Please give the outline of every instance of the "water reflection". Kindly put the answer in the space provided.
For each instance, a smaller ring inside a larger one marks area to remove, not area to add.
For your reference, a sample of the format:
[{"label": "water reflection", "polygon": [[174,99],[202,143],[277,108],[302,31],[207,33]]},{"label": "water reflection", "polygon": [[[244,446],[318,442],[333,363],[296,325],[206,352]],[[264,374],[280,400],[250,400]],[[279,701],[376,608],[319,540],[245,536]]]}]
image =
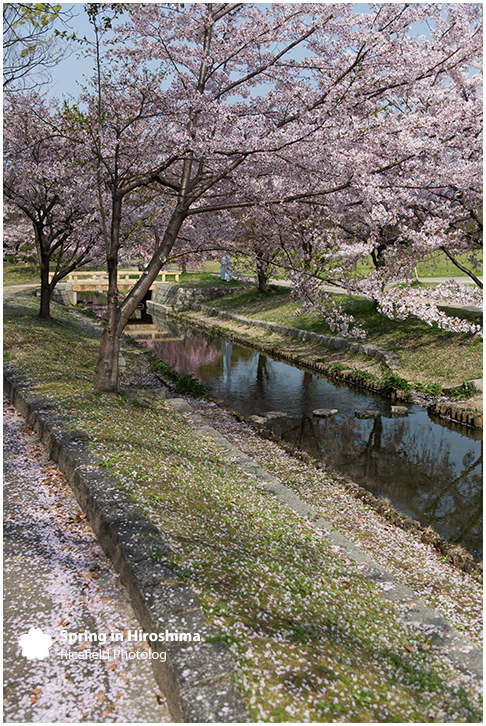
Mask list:
[{"label": "water reflection", "polygon": [[297,449],[305,450],[317,459],[341,472],[379,497],[388,497],[398,510],[434,528],[449,540],[462,543],[477,556],[481,551],[482,465],[482,448],[481,443],[450,436],[446,429],[437,429],[424,412],[405,419],[382,418],[370,420],[363,420],[338,416],[326,419],[311,417],[281,419],[268,423],[274,433]]},{"label": "water reflection", "polygon": [[[461,543],[478,558],[482,555],[482,449],[481,432],[458,424],[448,425],[444,420],[429,416],[424,408],[410,403],[407,417],[392,417],[390,400],[334,382],[268,357],[253,350],[158,317],[155,321],[164,337],[147,343],[155,353],[180,371],[196,375],[226,402],[245,415],[262,414],[268,411],[283,411],[287,417],[271,422],[272,431],[297,449],[305,450],[318,460],[344,474],[380,497],[388,497],[398,510],[435,529],[450,541]],[[338,415],[323,419],[313,417],[312,411],[319,408],[338,408]],[[356,419],[356,409],[372,409],[380,411],[381,417],[373,419]]]}]

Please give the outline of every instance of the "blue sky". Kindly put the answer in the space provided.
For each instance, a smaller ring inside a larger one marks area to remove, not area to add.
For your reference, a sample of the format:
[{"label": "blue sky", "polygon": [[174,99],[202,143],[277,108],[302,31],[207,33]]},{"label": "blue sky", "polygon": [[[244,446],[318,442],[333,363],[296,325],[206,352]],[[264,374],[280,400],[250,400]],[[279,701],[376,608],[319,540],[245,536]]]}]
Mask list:
[{"label": "blue sky", "polygon": [[[79,93],[80,87],[77,83],[83,83],[83,75],[90,76],[92,69],[92,61],[86,57],[81,57],[77,50],[76,44],[73,44],[73,53],[64,58],[64,60],[51,70],[50,74],[52,78],[52,82],[49,89],[50,95],[54,95],[58,97],[68,94],[75,96]],[[73,3],[71,4],[62,4],[62,9],[67,10],[72,9],[73,17],[69,24],[69,32],[75,31],[78,36],[92,38],[92,30],[86,14],[84,10],[84,3]]]}]

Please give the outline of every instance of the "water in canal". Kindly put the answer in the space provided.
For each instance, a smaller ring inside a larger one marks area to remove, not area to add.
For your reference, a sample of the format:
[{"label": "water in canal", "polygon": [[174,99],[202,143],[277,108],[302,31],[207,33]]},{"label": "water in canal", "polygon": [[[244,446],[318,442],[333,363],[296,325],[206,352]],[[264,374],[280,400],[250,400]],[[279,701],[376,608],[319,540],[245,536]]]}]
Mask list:
[{"label": "water in canal", "polygon": [[[331,381],[320,375],[303,370],[217,336],[213,336],[158,315],[153,319],[138,311],[139,320],[130,321],[135,325],[139,324],[147,344],[157,356],[181,372],[193,374],[213,389],[213,393],[244,415],[261,414],[271,411],[282,411],[288,416],[273,422],[274,432],[298,449],[306,451],[316,459],[350,478],[379,497],[387,497],[397,510],[431,526],[449,541],[462,544],[477,558],[482,559],[482,431],[430,416],[420,405],[408,404],[408,415],[404,417],[391,416],[391,400],[348,385]],[[354,412],[361,409],[379,410],[382,416],[375,419],[357,419]],[[338,414],[321,420],[313,415],[313,410],[321,408],[338,409]]]}]

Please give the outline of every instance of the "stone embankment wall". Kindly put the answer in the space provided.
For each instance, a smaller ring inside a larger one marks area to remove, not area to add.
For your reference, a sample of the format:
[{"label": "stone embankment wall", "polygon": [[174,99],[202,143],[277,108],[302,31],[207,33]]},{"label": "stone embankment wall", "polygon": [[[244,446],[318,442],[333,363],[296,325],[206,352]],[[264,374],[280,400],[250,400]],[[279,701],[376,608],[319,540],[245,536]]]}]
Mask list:
[{"label": "stone embankment wall", "polygon": [[475,428],[483,428],[483,416],[474,411],[470,411],[450,403],[438,402],[434,402],[427,407],[428,412],[442,417],[451,420],[471,426]]},{"label": "stone embankment wall", "polygon": [[189,308],[196,304],[222,297],[234,293],[234,288],[230,287],[198,288],[182,287],[168,283],[158,283],[152,295],[152,301],[154,302],[181,310]]}]

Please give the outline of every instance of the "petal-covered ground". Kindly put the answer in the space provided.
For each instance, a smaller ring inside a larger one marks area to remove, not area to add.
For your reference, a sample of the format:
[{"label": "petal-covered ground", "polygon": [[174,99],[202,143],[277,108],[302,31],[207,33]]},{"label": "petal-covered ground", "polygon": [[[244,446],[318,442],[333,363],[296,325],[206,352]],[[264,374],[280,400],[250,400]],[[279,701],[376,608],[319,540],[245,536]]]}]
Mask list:
[{"label": "petal-covered ground", "polygon": [[[171,720],[164,699],[155,682],[149,661],[139,656],[147,651],[146,644],[135,642],[115,643],[131,660],[114,653],[114,644],[109,641],[110,634],[137,630],[139,626],[131,610],[126,592],[88,525],[64,477],[48,458],[38,439],[11,404],[4,403],[4,722],[51,722],[55,723],[104,722],[167,722]],[[19,645],[31,639],[30,629],[40,629],[47,647],[43,653],[37,648],[38,657]],[[109,649],[109,657],[105,659],[89,657]],[[63,651],[77,659],[63,657]],[[103,645],[104,634],[109,640]]]}]

